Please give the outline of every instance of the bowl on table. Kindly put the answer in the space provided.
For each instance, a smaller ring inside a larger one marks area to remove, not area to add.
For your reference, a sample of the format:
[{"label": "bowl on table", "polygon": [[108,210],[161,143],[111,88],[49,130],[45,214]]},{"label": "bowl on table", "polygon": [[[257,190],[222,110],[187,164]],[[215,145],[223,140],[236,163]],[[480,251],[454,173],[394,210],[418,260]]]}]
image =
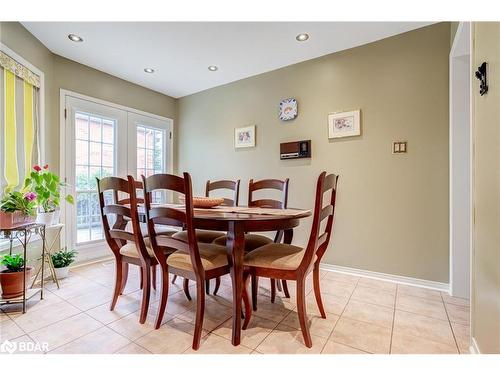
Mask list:
[{"label": "bowl on table", "polygon": [[199,197],[193,197],[193,206],[196,208],[212,208],[216,207],[220,205],[224,202],[223,198],[200,197]]}]

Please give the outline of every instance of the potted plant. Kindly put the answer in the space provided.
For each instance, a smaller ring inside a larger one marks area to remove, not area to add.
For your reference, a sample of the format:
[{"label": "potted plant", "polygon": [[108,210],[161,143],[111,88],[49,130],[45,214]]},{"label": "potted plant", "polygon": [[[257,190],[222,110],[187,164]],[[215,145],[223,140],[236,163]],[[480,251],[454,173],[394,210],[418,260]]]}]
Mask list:
[{"label": "potted plant", "polygon": [[21,193],[15,190],[4,195],[0,202],[0,228],[5,229],[10,229],[25,224],[33,222],[36,214],[36,194],[32,192]]},{"label": "potted plant", "polygon": [[61,250],[51,255],[53,265],[54,265],[56,275],[58,279],[62,279],[68,277],[69,265],[73,263],[76,257],[77,253],[75,250],[65,251],[67,250]]},{"label": "potted plant", "polygon": [[[4,255],[1,260],[1,264],[7,268],[0,272],[0,283],[2,290],[2,298],[6,299],[10,299],[22,296],[23,292],[23,273],[25,265],[23,257],[19,254],[12,255]],[[27,266],[26,270],[27,286],[33,268]]]},{"label": "potted plant", "polygon": [[[41,224],[50,225],[54,223],[54,212],[60,207],[61,188],[66,186],[66,184],[60,181],[59,176],[49,171],[49,167],[47,163],[43,168],[37,165],[34,166],[32,171],[25,181],[25,188],[29,188],[35,192],[39,210],[37,216],[36,222]],[[65,195],[65,199],[68,203],[73,204],[74,200],[70,194]]]}]

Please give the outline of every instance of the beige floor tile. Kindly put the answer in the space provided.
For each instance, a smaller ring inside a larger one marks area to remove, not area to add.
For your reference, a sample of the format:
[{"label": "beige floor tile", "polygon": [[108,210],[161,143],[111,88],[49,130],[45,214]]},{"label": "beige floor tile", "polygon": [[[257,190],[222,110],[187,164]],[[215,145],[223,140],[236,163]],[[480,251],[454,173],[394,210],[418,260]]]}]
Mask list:
[{"label": "beige floor tile", "polygon": [[331,340],[351,347],[372,353],[389,353],[391,334],[391,329],[372,324],[341,317],[334,330],[331,336]]},{"label": "beige floor tile", "polygon": [[[26,306],[26,311],[32,313],[38,310],[49,306],[58,303],[62,302],[64,300],[47,290],[44,290],[43,299],[40,299],[40,294],[38,294],[27,301]],[[21,315],[22,313],[22,304],[18,303],[12,304],[2,305],[2,310],[10,316]]]},{"label": "beige floor tile", "polygon": [[[321,337],[328,338],[333,330],[333,329],[339,318],[339,316],[328,312],[325,320],[320,315],[312,314],[308,314],[308,320],[310,332],[313,335]],[[280,324],[286,325],[293,328],[300,330],[300,324],[297,312],[293,310]]]},{"label": "beige floor tile", "polygon": [[[221,285],[216,296],[213,295],[213,288],[211,285],[211,294],[207,295],[206,296],[206,301],[210,301],[231,307],[233,299],[232,288],[228,286],[222,285]],[[193,292],[193,297],[195,293],[196,292]]]},{"label": "beige floor tile", "polygon": [[25,333],[14,321],[9,318],[5,319],[4,317],[4,319],[0,321],[0,341],[9,340],[25,335]]},{"label": "beige floor tile", "polygon": [[85,311],[105,303],[110,303],[112,298],[112,289],[105,287],[100,287],[95,289],[88,293],[72,298],[66,300],[67,302],[76,307],[82,311]]},{"label": "beige floor tile", "polygon": [[55,349],[78,338],[96,330],[103,326],[102,324],[84,313],[82,313],[32,332],[28,335],[35,341],[41,344],[48,343],[48,350],[50,351]]},{"label": "beige floor tile", "polygon": [[49,352],[52,354],[111,354],[131,343],[130,341],[107,327],[103,327],[97,330],[79,338],[54,350]]},{"label": "beige floor tile", "polygon": [[253,316],[257,316],[274,321],[279,322],[295,308],[295,305],[293,305],[287,300],[276,297],[275,303],[271,303],[268,297],[259,295],[257,302],[257,311],[253,311]]},{"label": "beige floor tile", "polygon": [[100,284],[79,276],[72,276],[62,280],[60,285],[60,289],[56,288],[55,284],[51,284],[46,288],[61,298],[66,299],[76,298],[80,296],[100,289],[107,288]]},{"label": "beige floor tile", "polygon": [[233,346],[230,340],[227,339],[214,334],[210,334],[201,338],[200,346],[198,350],[193,350],[192,347],[189,348],[183,353],[188,354],[250,354],[252,351],[252,349],[247,347],[243,344],[237,346]]},{"label": "beige floor tile", "polygon": [[[241,330],[241,344],[249,348],[255,349],[276,326],[278,323],[274,321],[266,319],[253,315],[246,330]],[[229,319],[214,330],[213,333],[231,341],[232,336],[232,319]]]},{"label": "beige floor tile", "polygon": [[398,284],[398,295],[408,295],[423,298],[434,299],[432,300],[442,301],[441,293],[438,291],[429,289],[406,285]]},{"label": "beige floor tile", "polygon": [[[124,317],[109,324],[108,327],[131,340],[134,341],[142,336],[143,336],[154,330],[156,315],[152,313],[148,314],[146,321],[143,325],[139,323],[140,311],[137,311]],[[165,313],[162,324],[172,319],[174,317]]]},{"label": "beige floor tile", "polygon": [[[185,296],[184,292],[181,291],[176,293],[169,296],[167,301],[166,312],[171,315],[177,315],[182,314],[187,311],[196,307],[196,299],[195,293],[191,293],[192,300],[190,302]],[[150,308],[152,308],[152,311],[156,311],[159,301],[157,301],[150,304]]]},{"label": "beige floor tile", "polygon": [[469,325],[470,323],[470,308],[467,306],[462,306],[450,304],[446,304],[446,310],[448,314],[449,319],[451,322],[465,325]]},{"label": "beige floor tile", "polygon": [[9,316],[5,313],[2,311],[0,311],[0,322],[1,322],[5,321],[10,320]]},{"label": "beige floor tile", "polygon": [[16,315],[13,319],[25,332],[29,333],[33,331],[78,314],[81,312],[77,308],[64,301],[48,305],[35,310],[28,310],[26,314],[22,314]]},{"label": "beige floor tile", "polygon": [[451,323],[452,328],[460,353],[466,354],[470,354],[470,326],[456,323]]},{"label": "beige floor tile", "polygon": [[174,319],[164,324],[158,329],[152,331],[136,340],[135,342],[142,347],[155,354],[178,354],[182,353],[192,345],[194,326],[180,319],[174,318]]},{"label": "beige floor tile", "polygon": [[[205,310],[203,324],[203,330],[211,331],[223,323],[227,320],[232,317],[232,312],[231,308],[225,305],[221,305],[214,302],[206,302],[205,306]],[[192,309],[187,311],[182,314],[175,316],[180,319],[184,320],[194,325],[196,316],[196,309]]]},{"label": "beige floor tile", "polygon": [[391,353],[394,354],[459,354],[456,345],[450,345],[416,336],[401,334],[394,332],[392,340]]},{"label": "beige floor tile", "polygon": [[372,288],[363,287],[358,285],[352,294],[351,299],[363,302],[375,304],[388,307],[394,307],[395,299],[395,295],[389,292]]},{"label": "beige floor tile", "polygon": [[379,290],[381,290],[385,292],[395,294],[397,286],[397,284],[395,283],[381,280],[361,277],[358,282],[358,286],[365,287],[373,288]]},{"label": "beige floor tile", "polygon": [[437,341],[448,345],[453,346],[455,343],[450,326],[449,322],[399,310],[396,310],[394,325],[394,334],[408,335],[422,337],[433,341]]},{"label": "beige floor tile", "polygon": [[110,312],[110,302],[105,303],[101,305],[86,311],[86,313],[94,318],[104,324],[108,324],[113,322],[128,315],[137,311],[141,308],[142,291],[138,290],[140,291],[127,295],[120,296],[118,300],[114,310]]},{"label": "beige floor tile", "polygon": [[335,280],[325,279],[320,280],[320,289],[322,294],[328,294],[345,297],[350,297],[356,286],[356,283],[347,283]]},{"label": "beige floor tile", "polygon": [[321,354],[372,354],[367,352],[360,350],[332,341],[328,341],[325,346]]},{"label": "beige floor tile", "polygon": [[[327,294],[322,294],[322,300],[325,311],[327,314],[329,313],[337,315],[341,315],[343,312],[349,300],[349,296],[342,296]],[[306,310],[308,314],[313,314],[320,315],[320,314],[315,297],[313,292],[306,297]]]},{"label": "beige floor tile", "polygon": [[151,352],[140,346],[135,343],[131,343],[114,353],[117,354],[152,354]]},{"label": "beige floor tile", "polygon": [[256,349],[259,353],[266,354],[319,354],[326,343],[326,339],[321,337],[311,335],[313,345],[312,348],[307,348],[304,343],[303,339],[302,332],[291,327],[283,325],[279,325],[276,329],[272,331]]},{"label": "beige floor tile", "polygon": [[350,300],[342,316],[351,319],[373,324],[378,325],[383,327],[392,328],[393,319],[394,315],[394,309],[389,307],[367,303],[362,302],[355,300]]},{"label": "beige floor tile", "polygon": [[423,315],[430,317],[447,321],[448,319],[444,305],[442,301],[434,300],[423,298],[407,295],[398,295],[396,301],[396,309]]},{"label": "beige floor tile", "polygon": [[450,296],[449,294],[445,292],[441,292],[442,297],[445,303],[447,304],[451,304],[469,307],[470,305],[470,301],[471,300],[462,298]]},{"label": "beige floor tile", "polygon": [[325,274],[323,278],[326,280],[332,280],[356,285],[359,281],[360,277],[348,274],[338,272],[330,271],[326,271]]}]

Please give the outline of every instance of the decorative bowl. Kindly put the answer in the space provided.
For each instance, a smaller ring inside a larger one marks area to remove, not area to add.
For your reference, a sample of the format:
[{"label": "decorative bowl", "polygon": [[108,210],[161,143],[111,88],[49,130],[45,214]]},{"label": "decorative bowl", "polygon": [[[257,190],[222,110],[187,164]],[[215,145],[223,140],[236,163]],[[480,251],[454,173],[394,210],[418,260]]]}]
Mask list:
[{"label": "decorative bowl", "polygon": [[222,198],[201,197],[200,197],[193,197],[193,206],[196,208],[212,208],[221,205],[224,201],[224,199]]}]

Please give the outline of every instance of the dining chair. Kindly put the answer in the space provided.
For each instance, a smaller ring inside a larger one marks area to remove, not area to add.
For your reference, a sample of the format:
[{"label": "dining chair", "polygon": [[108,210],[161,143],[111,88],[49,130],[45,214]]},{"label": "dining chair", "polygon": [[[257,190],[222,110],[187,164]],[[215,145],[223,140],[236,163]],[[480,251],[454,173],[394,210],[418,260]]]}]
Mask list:
[{"label": "dining chair", "polygon": [[[196,241],[196,234],[193,222],[194,211],[193,206],[191,176],[185,172],[182,177],[168,174],[156,174],[146,178],[143,176],[144,191],[147,222],[152,248],[159,264],[161,269],[161,295],[156,317],[155,328],[159,328],[161,324],[168,300],[168,278],[170,273],[196,282],[196,311],[195,328],[192,346],[195,351],[199,348],[203,323],[205,304],[205,291],[204,287],[205,281],[230,273],[226,248],[215,244],[204,243]],[[184,210],[164,205],[152,206],[149,198],[154,191],[159,189],[184,194],[185,206]],[[187,232],[187,242],[174,237],[156,235],[155,224],[164,224],[185,227]],[[164,248],[173,248],[177,250],[169,256],[165,256]]]},{"label": "dining chair", "polygon": [[[255,181],[252,178],[249,182],[248,197],[248,207],[272,208],[279,209],[287,209],[288,199],[289,178],[284,180],[274,179],[266,179]],[[283,237],[283,231],[278,231],[275,236],[274,240],[266,236],[262,235],[249,233],[245,234],[245,252],[250,252],[260,247],[274,242],[277,243],[281,242]],[[283,290],[286,298],[290,298],[290,296],[286,282],[283,280],[282,282],[271,279],[271,302],[274,303],[276,295],[276,285],[280,291],[283,284]],[[255,192],[264,190],[275,190],[280,192],[280,199],[259,199],[255,198]],[[258,278],[252,277],[252,303],[254,311],[257,310]],[[214,243],[226,246],[227,235],[215,239]]]},{"label": "dining chair", "polygon": [[[245,255],[244,262],[245,270],[243,290],[245,307],[245,321],[242,328],[246,329],[250,321],[252,309],[248,300],[248,281],[252,275],[284,280],[294,280],[296,284],[297,310],[305,345],[310,348],[312,343],[307,320],[305,297],[305,288],[306,278],[311,271],[313,272],[313,281],[315,298],[322,318],[327,318],[321,299],[319,269],[320,262],[328,246],[331,236],[333,227],[338,176],[333,174],[327,176],[326,172],[322,172],[317,180],[315,201],[312,226],[310,236],[306,248],[295,246],[290,244],[276,243],[267,244]],[[325,192],[330,194],[327,205],[323,206]],[[321,230],[323,220],[327,220],[324,230]]]},{"label": "dining chair", "polygon": [[[149,240],[142,235],[137,206],[145,201],[137,197],[136,189],[142,187],[142,182],[140,185],[128,180],[117,177],[105,177],[97,180],[98,197],[104,235],[107,243],[115,257],[116,265],[115,285],[110,310],[114,310],[119,296],[125,288],[128,276],[129,264],[138,265],[141,271],[141,287],[143,291],[140,319],[141,324],[145,322],[149,305],[150,289],[153,280],[153,288],[156,288],[155,268],[157,261],[149,244]],[[107,192],[111,192],[111,202],[104,197]],[[174,232],[167,233],[163,231],[163,235],[170,235]],[[125,198],[119,197],[126,194]]]},{"label": "dining chair", "polygon": [[[227,197],[223,197],[224,201],[221,205],[231,207],[238,206],[239,197],[240,179],[236,180],[222,180],[212,181],[208,180],[206,183],[205,194],[206,198],[210,196],[210,192],[219,191],[225,191],[223,192],[231,191],[233,195],[229,198]],[[207,243],[211,243],[218,238],[225,235],[225,233],[219,231],[201,230],[196,230],[196,238],[198,242]],[[187,243],[188,235],[186,230],[178,232],[174,236],[175,238],[180,239]],[[220,285],[220,278],[217,278],[215,288],[213,294],[216,295]],[[205,290],[208,295],[210,291],[209,284],[209,280],[206,280]],[[188,290],[188,285],[189,279],[184,279],[184,291]],[[172,281],[173,282],[176,280],[175,275]]]}]

